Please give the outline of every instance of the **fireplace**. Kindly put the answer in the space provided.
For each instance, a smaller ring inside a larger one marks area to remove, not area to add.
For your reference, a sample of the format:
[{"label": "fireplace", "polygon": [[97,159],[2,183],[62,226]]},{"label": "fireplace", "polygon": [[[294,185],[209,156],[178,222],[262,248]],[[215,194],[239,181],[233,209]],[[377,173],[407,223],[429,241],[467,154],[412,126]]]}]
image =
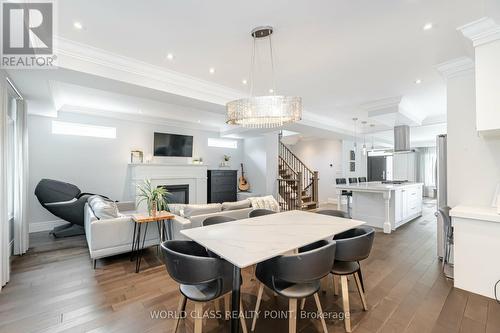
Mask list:
[{"label": "fireplace", "polygon": [[189,187],[188,183],[183,185],[162,185],[169,193],[168,198],[167,196],[168,200],[169,203],[173,203],[188,204],[189,202]]}]

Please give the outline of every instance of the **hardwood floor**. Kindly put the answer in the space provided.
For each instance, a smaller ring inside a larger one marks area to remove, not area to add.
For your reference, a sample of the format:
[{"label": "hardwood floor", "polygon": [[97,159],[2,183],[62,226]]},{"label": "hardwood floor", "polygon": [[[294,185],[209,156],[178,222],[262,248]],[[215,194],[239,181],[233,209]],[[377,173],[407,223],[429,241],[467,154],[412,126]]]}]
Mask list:
[{"label": "hardwood floor", "polygon": [[[31,247],[27,255],[13,259],[11,281],[0,294],[0,332],[171,332],[175,319],[152,319],[150,312],[156,310],[175,311],[180,297],[176,283],[170,279],[164,267],[156,256],[156,248],[149,248],[144,258],[139,275],[134,272],[134,264],[128,260],[128,254],[97,261],[97,269],[93,271],[84,236],[55,240],[45,233],[30,234]],[[500,332],[500,305],[492,300],[451,287],[453,283],[442,276],[440,262],[436,259],[435,221],[432,204],[427,203],[423,216],[389,235],[377,233],[371,256],[362,265],[369,311],[364,312],[352,278],[349,282],[352,326],[354,332]],[[258,286],[251,279],[251,270],[244,270],[243,299],[245,310],[254,310]],[[342,298],[334,295],[330,279],[328,292],[320,294],[322,309],[331,316],[342,311]],[[256,332],[286,332],[288,325],[287,319],[261,318],[257,319]],[[288,310],[288,302],[265,291],[261,305],[261,311]],[[301,318],[298,314],[297,332],[322,332],[320,320]],[[203,332],[227,332],[230,324],[222,319],[206,319]],[[329,317],[326,321],[329,332],[344,332],[343,321]],[[193,332],[193,320],[188,318],[180,322],[178,332]],[[315,312],[316,305],[312,297],[306,301],[305,311]],[[187,312],[194,311],[194,304],[188,301]],[[214,304],[208,304],[205,310],[214,310]],[[247,319],[247,327],[251,326],[251,319]]]}]

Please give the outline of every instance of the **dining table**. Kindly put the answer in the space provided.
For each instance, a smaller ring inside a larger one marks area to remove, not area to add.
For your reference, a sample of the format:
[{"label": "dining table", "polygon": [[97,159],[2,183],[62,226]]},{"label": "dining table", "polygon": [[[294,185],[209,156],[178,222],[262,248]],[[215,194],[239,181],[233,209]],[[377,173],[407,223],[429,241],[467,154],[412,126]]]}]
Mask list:
[{"label": "dining table", "polygon": [[335,235],[364,224],[362,221],[325,215],[306,211],[294,210],[245,219],[202,227],[181,230],[182,234],[216,254],[233,265],[233,278],[231,308],[231,333],[239,332],[241,269],[254,265],[280,255],[284,255],[307,245],[323,239],[332,239]]}]

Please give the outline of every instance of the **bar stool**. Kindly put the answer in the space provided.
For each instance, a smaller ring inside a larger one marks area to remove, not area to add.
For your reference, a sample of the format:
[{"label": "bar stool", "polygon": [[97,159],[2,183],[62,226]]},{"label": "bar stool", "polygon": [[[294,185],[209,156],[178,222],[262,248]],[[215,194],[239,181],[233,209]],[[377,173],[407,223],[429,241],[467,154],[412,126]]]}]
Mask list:
[{"label": "bar stool", "polygon": [[357,184],[358,182],[358,178],[354,177],[350,177],[349,180],[349,184]]},{"label": "bar stool", "polygon": [[[352,196],[352,191],[342,190],[341,193],[342,196],[346,196],[347,198],[347,212],[350,216],[350,199]],[[338,185],[342,185],[347,184],[346,178],[336,178],[336,184]]]},{"label": "bar stool", "polygon": [[358,177],[358,182],[361,183],[367,182],[367,178],[365,177]]},{"label": "bar stool", "polygon": [[350,217],[346,212],[338,210],[328,209],[324,209],[322,210],[316,211],[317,214],[319,214],[331,216],[345,218],[350,218]]}]

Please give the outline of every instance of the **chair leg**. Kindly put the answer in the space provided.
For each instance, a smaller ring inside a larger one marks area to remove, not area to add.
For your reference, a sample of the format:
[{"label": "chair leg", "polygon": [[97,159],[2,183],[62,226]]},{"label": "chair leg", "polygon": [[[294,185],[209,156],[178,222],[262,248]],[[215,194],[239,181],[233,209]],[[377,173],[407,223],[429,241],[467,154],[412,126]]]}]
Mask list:
[{"label": "chair leg", "polygon": [[182,293],[180,298],[178,306],[175,320],[174,325],[174,333],[177,331],[180,320],[182,313],[185,309],[187,299]]},{"label": "chair leg", "polygon": [[300,309],[303,310],[304,310],[306,299],[307,298],[303,298],[301,301]]},{"label": "chair leg", "polygon": [[230,301],[231,301],[230,297],[231,297],[229,293],[225,295],[224,296],[224,306],[225,320],[229,320],[229,314],[231,310]]},{"label": "chair leg", "polygon": [[325,293],[326,293],[328,289],[328,276],[324,277],[321,281],[321,288],[324,294]]},{"label": "chair leg", "polygon": [[[242,333],[248,333],[246,322],[246,319],[244,315],[240,315],[242,316],[239,316],[242,328]],[[244,314],[245,313],[242,301],[240,299],[240,312]]]},{"label": "chair leg", "polygon": [[328,332],[322,309],[318,294],[317,292],[315,295],[314,293],[314,297],[316,304],[319,315],[320,313],[320,318],[324,333],[328,333]]},{"label": "chair leg", "polygon": [[93,259],[93,268],[95,271],[96,267],[96,259]]},{"label": "chair leg", "polygon": [[199,302],[195,302],[195,317],[196,315],[194,322],[194,333],[200,333],[202,332],[203,318],[203,303]]},{"label": "chair leg", "polygon": [[349,301],[349,296],[348,285],[347,276],[343,275],[341,276],[340,277],[341,282],[342,298],[343,302],[344,320],[345,328],[346,332],[351,332],[350,314]]},{"label": "chair leg", "polygon": [[264,285],[261,283],[258,291],[256,305],[252,322],[251,331],[253,332],[255,329],[255,327],[258,315],[258,312],[260,308],[260,304],[261,302],[264,289]]},{"label": "chair leg", "polygon": [[335,296],[339,295],[338,284],[339,286],[338,276],[334,275],[333,274],[333,279],[332,279],[334,290],[334,294]]},{"label": "chair leg", "polygon": [[355,272],[354,275],[356,284],[361,300],[363,307],[363,308],[366,312],[368,308],[367,306],[367,303],[365,297],[364,292],[358,272]]},{"label": "chair leg", "polygon": [[289,299],[289,316],[290,314],[289,321],[289,333],[296,333],[296,325],[297,305],[297,299]]},{"label": "chair leg", "polygon": [[[359,267],[358,274],[361,284],[363,292],[365,292],[364,282],[363,280],[363,276],[361,271],[361,267],[360,269]],[[359,265],[359,262],[358,263]]]},{"label": "chair leg", "polygon": [[217,313],[220,313],[221,309],[220,304],[220,298],[218,298],[214,300],[214,308]]}]

